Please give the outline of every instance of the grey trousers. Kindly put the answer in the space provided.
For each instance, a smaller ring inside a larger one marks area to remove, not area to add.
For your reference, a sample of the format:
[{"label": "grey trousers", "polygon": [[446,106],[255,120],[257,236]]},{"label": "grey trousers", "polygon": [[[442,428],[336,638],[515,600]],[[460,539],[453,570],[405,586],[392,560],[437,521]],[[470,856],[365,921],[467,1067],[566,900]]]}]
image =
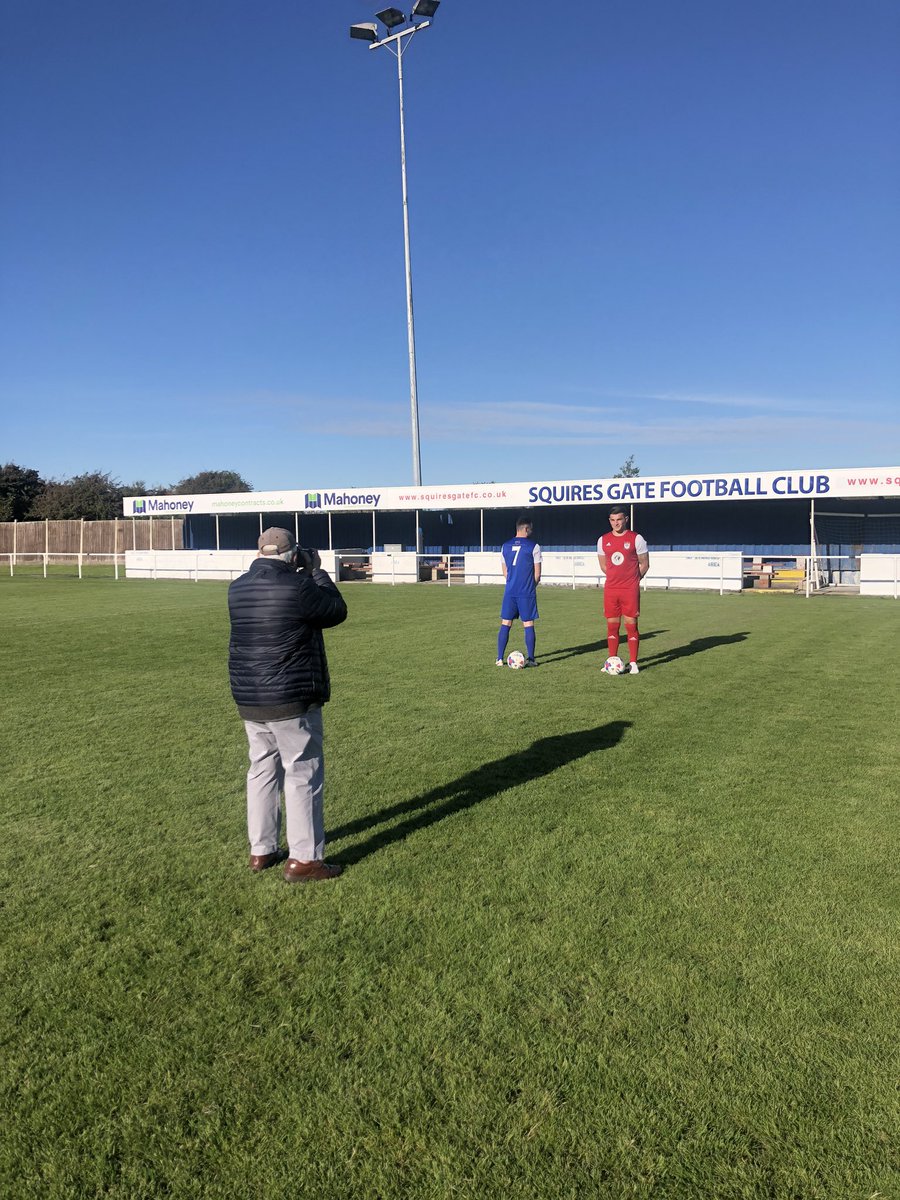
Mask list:
[{"label": "grey trousers", "polygon": [[283,790],[287,838],[290,857],[305,862],[323,860],[325,842],[323,808],[324,784],[323,728],[321,707],[314,707],[305,715],[284,720],[263,722],[244,721],[249,745],[250,766],[247,776],[247,820],[251,855],[270,854],[278,849],[281,823],[280,794]]}]

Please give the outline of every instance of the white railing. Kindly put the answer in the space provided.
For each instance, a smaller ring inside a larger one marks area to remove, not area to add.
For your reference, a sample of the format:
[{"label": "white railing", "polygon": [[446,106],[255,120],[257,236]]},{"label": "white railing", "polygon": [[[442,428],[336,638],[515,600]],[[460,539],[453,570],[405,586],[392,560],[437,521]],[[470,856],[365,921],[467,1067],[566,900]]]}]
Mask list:
[{"label": "white railing", "polygon": [[[413,551],[363,552],[320,551],[322,565],[337,582],[362,581],[388,584],[421,583],[451,586],[458,584],[503,584],[499,551],[477,551],[464,554],[417,554]],[[857,558],[853,555],[809,556],[751,556],[731,551],[723,553],[651,551],[651,566],[642,586],[646,589],[717,591],[720,595],[743,591],[746,574],[763,559],[803,569],[805,577],[797,579],[797,590],[809,596],[819,590],[816,585],[825,564]],[[21,553],[0,555],[0,563],[5,559],[11,576],[22,566],[36,565],[45,578],[60,559],[73,562],[81,579],[86,566],[111,563],[117,580],[123,558],[127,579],[231,580],[245,572],[256,557],[256,551],[163,551],[126,551],[124,555]],[[544,552],[542,585],[571,588],[604,586],[594,552]],[[900,597],[900,554],[865,554],[859,555],[861,594]]]},{"label": "white railing", "polygon": [[[434,583],[448,586],[466,582],[466,563],[464,554],[421,553],[400,551],[377,551],[371,554],[352,555],[337,553],[337,557],[342,565],[349,565],[352,579],[354,562],[359,564],[357,578],[362,578],[369,582],[386,583],[395,586],[402,583]],[[347,579],[342,570],[341,579]]]},{"label": "white railing", "polygon": [[[645,589],[676,589],[717,591],[721,596],[727,592],[739,592],[743,589],[742,556],[740,552],[708,552],[650,551],[650,570],[641,583]],[[595,552],[561,552],[544,550],[543,555],[541,581],[542,587],[603,587],[604,580]],[[499,551],[470,553],[465,556],[466,583],[503,584]]]},{"label": "white railing", "polygon": [[[451,586],[458,584],[503,584],[499,551],[479,551],[462,554],[418,554],[412,551],[365,552],[333,550],[320,552],[323,567],[339,582],[369,582],[389,584],[428,583]],[[231,580],[246,571],[257,554],[253,551],[126,551],[126,573],[128,578],[210,580]],[[676,588],[714,590],[720,593],[742,590],[741,553],[711,554],[707,552],[651,552],[651,569],[644,581],[644,588]],[[544,552],[541,584],[570,588],[602,586],[603,578],[594,552]]]},{"label": "white railing", "polygon": [[[257,556],[256,550],[234,551],[206,551],[166,550],[162,551],[127,551],[125,556],[126,562],[126,576],[130,579],[181,579],[198,583],[202,581],[231,581],[246,571]],[[323,565],[329,570],[329,564],[323,561]]]},{"label": "white railing", "polygon": [[72,552],[15,552],[0,555],[7,563],[10,577],[14,576],[17,567],[28,567],[30,563],[39,566],[43,577],[47,578],[50,573],[49,568],[58,565],[68,565],[64,562],[60,564],[58,560],[75,560],[72,564],[77,570],[77,578],[83,579],[85,567],[108,565],[113,567],[114,579],[119,580],[119,567],[125,563],[125,554]]}]

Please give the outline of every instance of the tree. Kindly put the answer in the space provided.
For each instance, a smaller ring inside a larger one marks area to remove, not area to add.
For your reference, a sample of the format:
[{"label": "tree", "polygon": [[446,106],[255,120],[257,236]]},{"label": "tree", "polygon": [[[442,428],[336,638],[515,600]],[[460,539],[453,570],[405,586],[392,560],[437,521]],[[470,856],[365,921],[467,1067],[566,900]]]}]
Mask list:
[{"label": "tree", "polygon": [[249,492],[253,490],[252,485],[243,479],[237,472],[228,470],[208,470],[185,478],[171,488],[170,495],[199,495],[215,493],[240,492]]},{"label": "tree", "polygon": [[29,519],[40,520],[105,520],[114,519],[121,516],[122,508],[121,504],[122,492],[120,484],[106,473],[94,472],[76,476],[68,480],[48,482],[42,492],[34,501],[28,514]]},{"label": "tree", "polygon": [[122,485],[120,489],[122,496],[138,497],[143,496],[156,496],[168,494],[168,489],[165,485],[159,484],[148,486],[144,480],[136,480],[134,483]]},{"label": "tree", "polygon": [[614,478],[631,478],[639,476],[640,472],[634,460],[634,455],[629,455],[614,476]]},{"label": "tree", "polygon": [[44,489],[45,483],[36,470],[20,467],[13,463],[7,463],[0,468],[0,521],[24,520],[35,500]]}]

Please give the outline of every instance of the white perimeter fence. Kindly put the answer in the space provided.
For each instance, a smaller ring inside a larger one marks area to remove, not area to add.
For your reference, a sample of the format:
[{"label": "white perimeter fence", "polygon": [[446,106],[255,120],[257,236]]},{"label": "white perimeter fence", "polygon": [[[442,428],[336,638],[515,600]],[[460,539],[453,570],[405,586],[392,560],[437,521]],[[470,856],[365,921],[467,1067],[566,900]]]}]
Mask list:
[{"label": "white perimeter fence", "polygon": [[[86,570],[92,574],[91,568],[105,567],[117,580],[125,567],[125,554],[101,553],[67,553],[54,551],[50,553],[38,552],[0,553],[0,564],[5,564],[9,575],[39,573],[46,579],[50,573],[58,574],[69,573],[76,574],[79,579],[83,578]],[[50,567],[62,569],[51,572]]]},{"label": "white perimeter fence", "polygon": [[[256,557],[256,551],[216,551],[158,550],[154,551],[127,551],[123,554],[1,554],[0,559],[12,577],[17,572],[47,576],[67,568],[80,579],[98,565],[119,579],[121,574],[130,579],[232,580],[247,570]],[[319,551],[323,566],[336,580],[391,584],[427,583],[446,586],[504,583],[497,551],[446,555],[382,552],[337,551]],[[645,589],[717,591],[720,595],[744,591],[761,559],[738,552],[715,553],[651,551],[651,567],[642,584]],[[603,586],[595,553],[543,552],[542,585],[574,588]],[[900,599],[900,554],[859,554],[858,594]],[[799,569],[796,590],[809,597],[826,588],[837,571],[829,567],[830,560],[845,563],[845,556],[817,556],[810,571],[808,558],[778,559],[778,563],[794,562]]]},{"label": "white perimeter fence", "polygon": [[[448,586],[459,584],[503,584],[500,557],[496,551],[446,555],[378,552],[371,554],[352,551],[320,551],[323,566],[337,581],[365,581],[388,584],[427,583]],[[737,551],[724,553],[651,551],[651,567],[642,584],[647,589],[715,591],[721,594],[744,591],[751,565],[760,560]],[[253,551],[127,551],[125,557],[126,577],[147,579],[232,580],[247,570],[257,554]],[[544,552],[541,585],[571,588],[602,586],[602,579],[595,553]],[[860,554],[859,594],[900,598],[900,554]],[[813,571],[807,570],[808,558],[778,560],[795,562],[804,569],[795,590],[812,596],[826,584],[829,573],[826,558],[817,557]]]}]

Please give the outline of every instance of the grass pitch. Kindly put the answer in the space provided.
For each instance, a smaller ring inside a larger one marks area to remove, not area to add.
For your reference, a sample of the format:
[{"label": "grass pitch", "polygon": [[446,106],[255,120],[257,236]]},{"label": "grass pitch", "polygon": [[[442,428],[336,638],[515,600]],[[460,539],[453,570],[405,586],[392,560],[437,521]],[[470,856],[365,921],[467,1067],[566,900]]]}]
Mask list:
[{"label": "grass pitch", "polygon": [[647,593],[639,677],[601,675],[599,592],[541,591],[537,671],[495,668],[500,591],[493,588],[347,586],[350,620],[327,635],[335,694],[326,712],[328,855],[348,865],[336,883],[297,887],[248,871],[244,819],[245,737],[228,692],[225,584],[19,578],[0,580],[3,811],[0,1193],[13,1197],[147,1197],[534,1198],[631,1197],[839,1200],[898,1197],[898,749],[900,606],[888,600]]}]

